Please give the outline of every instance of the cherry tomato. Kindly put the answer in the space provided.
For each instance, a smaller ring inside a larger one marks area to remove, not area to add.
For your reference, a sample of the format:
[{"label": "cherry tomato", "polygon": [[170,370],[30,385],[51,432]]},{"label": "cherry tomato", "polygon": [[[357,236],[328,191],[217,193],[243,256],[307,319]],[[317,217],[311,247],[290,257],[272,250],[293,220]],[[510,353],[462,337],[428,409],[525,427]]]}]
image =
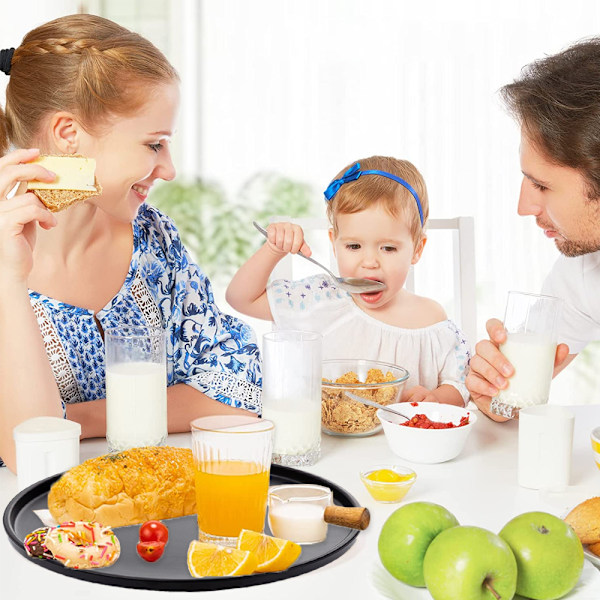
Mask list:
[{"label": "cherry tomato", "polygon": [[163,554],[165,547],[165,542],[159,541],[139,541],[136,547],[137,551],[141,558],[148,562],[154,562],[161,558]]},{"label": "cherry tomato", "polygon": [[168,529],[161,521],[155,520],[151,520],[142,524],[139,531],[139,537],[140,541],[145,542],[155,541],[167,543],[169,535]]}]

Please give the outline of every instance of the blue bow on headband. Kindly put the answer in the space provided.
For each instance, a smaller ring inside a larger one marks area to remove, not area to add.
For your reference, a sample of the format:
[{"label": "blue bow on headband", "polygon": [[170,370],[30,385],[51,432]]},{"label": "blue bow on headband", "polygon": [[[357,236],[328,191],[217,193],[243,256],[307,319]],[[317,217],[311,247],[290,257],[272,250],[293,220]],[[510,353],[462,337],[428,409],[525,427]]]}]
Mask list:
[{"label": "blue bow on headband", "polygon": [[360,170],[360,164],[356,163],[349,169],[345,172],[342,178],[333,180],[325,191],[324,194],[327,201],[331,200],[335,195],[342,185],[351,181],[358,179],[362,173]]},{"label": "blue bow on headband", "polygon": [[351,168],[347,170],[341,178],[333,180],[326,189],[324,193],[326,201],[330,201],[344,184],[358,179],[363,175],[379,175],[397,182],[410,192],[415,199],[419,213],[421,225],[423,227],[424,220],[422,208],[417,192],[414,189],[408,182],[392,174],[378,170],[370,170],[360,171],[360,163],[355,163]]}]

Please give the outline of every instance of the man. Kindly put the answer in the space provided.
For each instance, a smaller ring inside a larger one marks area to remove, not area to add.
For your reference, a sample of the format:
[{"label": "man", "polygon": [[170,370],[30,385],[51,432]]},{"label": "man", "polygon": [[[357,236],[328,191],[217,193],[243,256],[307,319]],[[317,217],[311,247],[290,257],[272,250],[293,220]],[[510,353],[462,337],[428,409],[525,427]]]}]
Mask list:
[{"label": "man", "polygon": [[[554,375],[563,370],[590,341],[600,339],[600,37],[582,41],[557,54],[532,63],[523,70],[521,77],[501,90],[503,98],[521,127],[521,168],[523,175],[518,207],[518,214],[535,216],[537,224],[554,243],[562,255],[555,264],[543,286],[543,293],[565,299],[564,316],[559,336],[562,343],[557,347]],[[479,341],[471,362],[466,384],[476,405],[486,414],[495,420],[506,420],[489,412],[491,398],[508,385],[508,380],[515,370],[497,348],[506,338],[506,333],[500,321],[493,319],[487,322],[488,340]]]}]

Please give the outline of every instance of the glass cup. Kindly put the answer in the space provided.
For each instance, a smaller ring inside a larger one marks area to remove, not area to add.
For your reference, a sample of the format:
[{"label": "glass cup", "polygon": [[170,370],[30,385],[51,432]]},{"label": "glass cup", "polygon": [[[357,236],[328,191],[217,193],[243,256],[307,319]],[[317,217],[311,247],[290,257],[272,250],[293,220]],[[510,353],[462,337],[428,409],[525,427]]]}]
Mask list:
[{"label": "glass cup", "polygon": [[492,399],[491,410],[495,414],[514,419],[521,408],[547,403],[553,372],[557,343],[558,326],[562,308],[562,300],[554,297],[511,291],[508,296],[504,324],[507,334],[507,341],[499,347],[501,351],[514,367],[514,374],[508,381],[508,386]]},{"label": "glass cup", "polygon": [[241,530],[245,529],[262,532],[264,528],[271,463],[273,425],[272,421],[239,415],[218,415],[198,418],[191,422],[198,527],[200,541],[235,546]]},{"label": "glass cup", "polygon": [[131,327],[120,327],[105,330],[106,364],[106,412],[107,430],[106,435],[109,452],[119,451],[134,447],[163,445],[167,437],[167,391],[165,334],[164,330],[157,328]]},{"label": "glass cup", "polygon": [[274,422],[275,428],[272,463],[290,466],[307,466],[314,465],[320,457],[321,439],[321,414],[322,336],[318,333],[290,330],[281,330],[263,335],[263,361],[262,416]]},{"label": "glass cup", "polygon": [[326,539],[328,526],[324,519],[325,508],[333,504],[333,494],[329,488],[317,485],[310,485],[286,484],[270,487],[268,499],[268,521],[270,530],[274,536],[302,544],[308,544],[319,543]]}]

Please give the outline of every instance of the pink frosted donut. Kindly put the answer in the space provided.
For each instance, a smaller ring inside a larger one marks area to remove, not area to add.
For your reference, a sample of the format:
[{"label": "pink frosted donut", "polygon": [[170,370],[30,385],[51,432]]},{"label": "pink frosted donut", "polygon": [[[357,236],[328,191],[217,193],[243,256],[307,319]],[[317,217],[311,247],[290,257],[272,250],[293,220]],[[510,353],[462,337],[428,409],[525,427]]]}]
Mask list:
[{"label": "pink frosted donut", "polygon": [[50,529],[46,535],[45,544],[55,558],[67,567],[77,569],[85,569],[105,567],[115,563],[120,554],[120,544],[118,539],[111,528],[103,526],[97,522],[71,521]]}]

